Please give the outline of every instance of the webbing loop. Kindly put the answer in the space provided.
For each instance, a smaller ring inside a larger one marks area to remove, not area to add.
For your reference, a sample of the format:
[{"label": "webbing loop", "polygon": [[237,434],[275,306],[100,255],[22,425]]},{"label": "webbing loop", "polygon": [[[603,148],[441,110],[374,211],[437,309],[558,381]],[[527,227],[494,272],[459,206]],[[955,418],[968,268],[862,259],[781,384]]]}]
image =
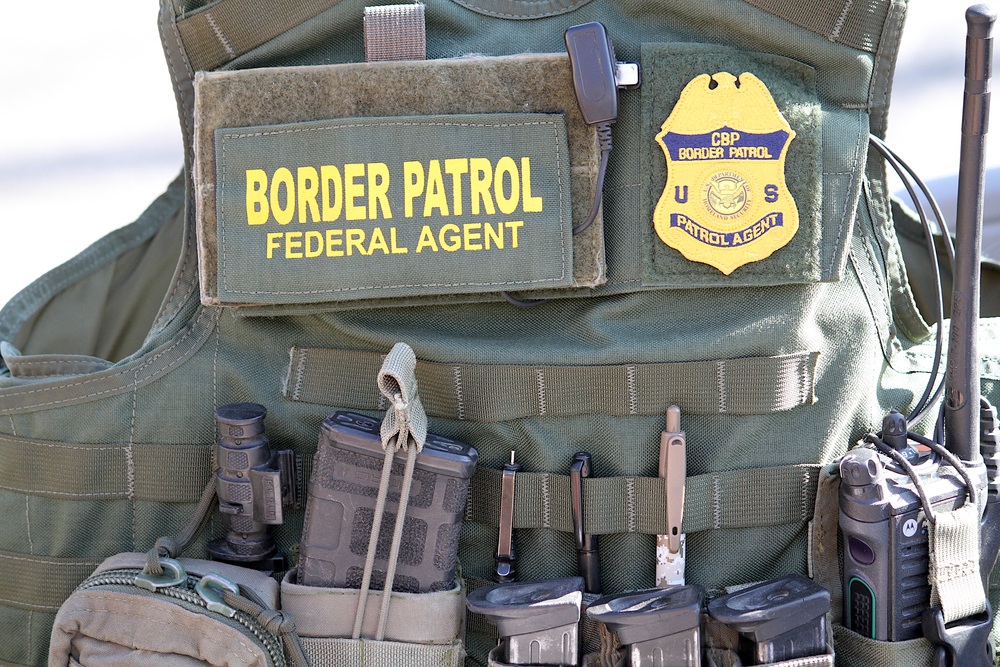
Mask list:
[{"label": "webbing loop", "polygon": [[[808,521],[812,518],[820,466],[804,464],[722,472],[690,476],[686,480],[684,519],[682,529],[686,534],[713,529],[752,528]],[[668,520],[662,479],[651,477],[596,477],[583,480],[585,533],[595,535],[632,532],[657,535],[668,532]],[[545,473],[518,472],[518,492],[515,499],[514,528],[546,528],[567,532],[573,532],[569,476]],[[499,526],[501,471],[481,467],[476,470],[470,486],[466,520],[489,526]],[[769,489],[767,494],[759,493],[764,488]]]},{"label": "webbing loop", "polygon": [[[815,402],[814,383],[819,352],[803,351],[780,356],[681,362],[605,365],[495,365],[416,361],[415,374],[421,388],[421,399],[428,415],[450,419],[495,422],[535,416],[571,416],[585,414],[635,415],[661,415],[669,405],[678,405],[685,414],[773,414]],[[385,398],[372,386],[371,379],[380,369],[384,354],[370,351],[293,347],[284,395],[292,400],[359,410],[385,410]]]}]

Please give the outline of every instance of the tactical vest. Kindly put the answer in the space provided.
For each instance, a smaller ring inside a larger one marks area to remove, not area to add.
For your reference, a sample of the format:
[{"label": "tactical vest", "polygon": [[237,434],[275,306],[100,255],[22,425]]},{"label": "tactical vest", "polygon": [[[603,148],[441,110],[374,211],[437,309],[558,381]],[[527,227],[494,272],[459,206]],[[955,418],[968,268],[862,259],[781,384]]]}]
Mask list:
[{"label": "tactical vest", "polygon": [[[458,545],[462,576],[470,588],[491,581],[497,544],[501,469],[513,450],[520,465],[513,518],[521,581],[576,575],[567,470],[575,452],[591,452],[596,473],[583,490],[587,532],[599,536],[606,593],[652,586],[656,535],[667,532],[663,482],[657,476],[658,443],[667,406],[680,406],[689,449],[684,520],[688,580],[714,590],[792,573],[810,574],[832,591],[838,665],[930,664],[925,640],[884,645],[840,627],[836,501],[823,496],[820,471],[880,424],[888,410],[911,408],[927,380],[933,355],[933,332],[916,309],[890,211],[884,161],[868,149],[868,136],[885,132],[893,69],[906,7],[902,1],[662,0],[427,0],[425,59],[365,63],[365,4],[354,0],[264,3],[257,0],[162,0],[159,21],[185,141],[185,171],[140,217],[26,288],[0,311],[3,369],[0,380],[0,619],[0,665],[44,665],[54,614],[73,589],[110,554],[148,550],[157,538],[181,531],[211,476],[216,407],[241,400],[264,404],[270,441],[300,454],[307,481],[321,421],[336,409],[385,414],[374,376],[393,343],[405,341],[417,352],[417,379],[433,432],[471,444],[480,452]],[[619,60],[641,64],[642,86],[621,91],[600,216],[588,229],[571,233],[592,207],[600,153],[599,137],[579,117],[563,37],[567,27],[592,21],[606,25]],[[787,129],[761,121],[754,134],[795,134],[788,144],[753,144],[767,154],[730,181],[701,179],[689,161],[741,144],[695,127],[727,80],[720,75],[683,114],[682,93],[698,76],[752,73],[764,86]],[[762,215],[741,226],[717,227],[659,206],[689,199],[725,222],[743,186],[766,182],[795,204],[767,223],[764,195],[753,192]],[[982,390],[993,403],[1000,401],[1000,319],[982,320]],[[468,617],[465,646],[473,663],[484,664],[497,636],[480,618]],[[663,127],[670,116],[706,137],[704,145],[670,146]],[[304,513],[299,508],[273,533],[285,553],[300,541]],[[214,518],[185,556],[201,558],[222,524]],[[480,189],[460,200],[451,187],[456,174]],[[403,196],[380,201],[378,188],[391,186]],[[395,277],[408,260],[416,267],[408,282]],[[316,179],[340,198],[313,195]],[[337,177],[319,171],[322,158],[339,167]],[[550,231],[533,236],[535,218]]]}]

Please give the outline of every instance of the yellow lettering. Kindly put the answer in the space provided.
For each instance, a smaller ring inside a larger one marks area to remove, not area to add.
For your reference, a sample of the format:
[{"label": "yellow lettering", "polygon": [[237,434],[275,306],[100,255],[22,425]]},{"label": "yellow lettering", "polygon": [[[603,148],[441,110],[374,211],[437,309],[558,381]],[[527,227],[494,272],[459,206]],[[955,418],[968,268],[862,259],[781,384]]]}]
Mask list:
[{"label": "yellow lettering", "polygon": [[474,233],[473,230],[480,229],[482,225],[479,223],[467,223],[463,225],[463,246],[465,250],[479,250],[483,249],[483,245],[480,243],[473,243],[471,242],[481,238],[481,233]]},{"label": "yellow lettering", "polygon": [[462,216],[462,188],[461,175],[468,173],[469,169],[468,159],[463,158],[459,159],[445,159],[445,172],[452,175],[453,206],[452,207],[455,216]]},{"label": "yellow lettering", "polygon": [[[462,245],[461,237],[459,228],[453,224],[445,224],[439,231],[438,238],[441,248],[449,252],[459,250]],[[451,235],[447,237],[445,235],[446,232],[451,232]]]},{"label": "yellow lettering", "polygon": [[298,167],[297,174],[298,222],[303,223],[307,222],[307,213],[311,214],[313,222],[320,220],[319,206],[317,201],[319,188],[319,177],[315,167]]},{"label": "yellow lettering", "polygon": [[[497,207],[505,214],[509,214],[513,213],[519,203],[520,191],[520,186],[518,173],[516,165],[511,157],[504,156],[498,161],[495,172],[494,183],[494,190]],[[504,174],[508,174],[511,182],[510,198],[506,198],[504,194]]]},{"label": "yellow lettering", "polygon": [[[357,248],[358,252],[363,255],[368,255],[363,245],[366,235],[364,229],[346,229],[346,254],[351,257],[352,253],[352,248]],[[345,167],[345,175],[346,173],[346,165]]]},{"label": "yellow lettering", "polygon": [[292,241],[293,237],[297,239],[303,236],[303,232],[288,232],[285,238],[286,242],[285,249],[285,258],[302,258],[303,254],[301,251],[293,252],[293,248],[299,248],[303,245],[302,241]]},{"label": "yellow lettering", "polygon": [[268,179],[265,171],[258,169],[246,170],[247,185],[246,190],[246,198],[247,220],[249,225],[257,225],[266,223],[269,216],[269,208],[266,193]]},{"label": "yellow lettering", "polygon": [[[343,201],[342,193],[343,191],[341,175],[339,170],[336,166],[330,165],[323,165],[320,171],[323,184],[322,193],[322,222],[332,222],[337,220],[341,213]],[[330,194],[331,190],[330,186],[331,182],[333,186],[333,205],[330,204],[331,199]]]},{"label": "yellow lettering", "polygon": [[366,254],[371,255],[375,249],[379,249],[383,251],[384,254],[389,255],[389,249],[382,231],[379,227],[375,227],[373,231],[371,240],[368,247]]},{"label": "yellow lettering", "polygon": [[392,217],[387,195],[390,182],[390,174],[387,165],[383,163],[368,163],[368,180],[367,178],[369,196],[368,203],[368,219],[377,219],[377,208],[381,205],[382,217],[388,219]]},{"label": "yellow lettering", "polygon": [[414,161],[406,161],[404,164],[404,214],[406,218],[413,217],[413,199],[423,193],[424,185],[424,171],[423,166],[420,162]]},{"label": "yellow lettering", "polygon": [[441,216],[448,216],[449,214],[444,187],[442,174],[439,160],[431,160],[428,166],[427,185],[423,213],[423,217],[430,217],[432,208],[438,208]]},{"label": "yellow lettering", "polygon": [[343,233],[343,229],[328,229],[326,232],[326,255],[332,257],[344,256],[344,250],[333,250],[334,246],[338,246],[343,245],[343,239],[339,238]]},{"label": "yellow lettering", "polygon": [[[319,232],[314,230],[305,232],[304,244],[305,246],[305,257],[319,257],[323,252],[324,246],[323,235]],[[315,241],[315,251],[313,248],[313,241]]]},{"label": "yellow lettering", "polygon": [[487,214],[495,214],[494,204],[490,191],[493,179],[492,166],[489,160],[485,158],[473,158],[469,160],[470,166],[470,190],[472,214],[476,215],[480,214],[480,198]]},{"label": "yellow lettering", "polygon": [[429,226],[424,225],[421,230],[417,246],[415,252],[420,253],[424,247],[430,247],[434,252],[438,252],[438,247],[435,241]]},{"label": "yellow lettering", "polygon": [[518,248],[518,229],[524,225],[523,221],[509,221],[505,223],[506,227],[512,231],[512,241],[511,248]]},{"label": "yellow lettering", "polygon": [[488,221],[483,223],[485,247],[488,251],[491,246],[491,239],[498,249],[504,249],[504,224],[499,222],[495,232]]},{"label": "yellow lettering", "polygon": [[522,156],[521,161],[522,189],[522,210],[525,212],[541,212],[543,209],[543,202],[541,197],[532,197],[530,159]]},{"label": "yellow lettering", "polygon": [[[295,196],[293,178],[289,169],[282,167],[275,171],[273,175],[270,190],[270,204],[273,215],[278,223],[284,225],[289,223],[295,214]],[[280,189],[283,184],[285,188],[285,208],[280,207]]]},{"label": "yellow lettering", "polygon": [[390,238],[391,250],[392,254],[404,254],[408,253],[408,247],[397,247],[397,233],[395,227],[390,227]]},{"label": "yellow lettering", "polygon": [[281,244],[277,241],[283,237],[283,233],[279,232],[275,233],[267,233],[267,240],[266,257],[270,260],[273,256],[273,251],[276,249],[280,249]]},{"label": "yellow lettering", "polygon": [[363,220],[367,218],[367,212],[365,206],[357,206],[355,203],[356,198],[365,196],[365,187],[363,183],[355,183],[355,178],[363,177],[365,173],[365,164],[344,164],[344,197],[346,214],[345,216],[346,220]]},{"label": "yellow lettering", "polygon": [[713,132],[711,135],[711,142],[712,146],[717,146],[721,145],[721,134],[718,132]]}]

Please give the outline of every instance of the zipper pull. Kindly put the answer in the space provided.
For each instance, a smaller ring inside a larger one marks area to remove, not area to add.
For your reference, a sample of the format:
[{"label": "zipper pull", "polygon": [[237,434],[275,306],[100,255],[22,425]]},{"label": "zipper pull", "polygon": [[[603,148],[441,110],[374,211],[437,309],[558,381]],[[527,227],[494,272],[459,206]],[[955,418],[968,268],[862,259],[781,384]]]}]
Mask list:
[{"label": "zipper pull", "polygon": [[187,575],[183,566],[179,561],[168,558],[160,558],[159,562],[164,571],[161,575],[153,575],[145,570],[149,567],[143,569],[141,573],[137,575],[134,584],[136,587],[150,591],[155,593],[158,589],[178,586],[186,582]]},{"label": "zipper pull", "polygon": [[207,605],[208,610],[231,618],[235,616],[237,610],[225,603],[222,595],[222,591],[228,591],[237,595],[241,594],[238,585],[219,574],[209,573],[202,577],[197,584],[195,589],[197,593]]}]

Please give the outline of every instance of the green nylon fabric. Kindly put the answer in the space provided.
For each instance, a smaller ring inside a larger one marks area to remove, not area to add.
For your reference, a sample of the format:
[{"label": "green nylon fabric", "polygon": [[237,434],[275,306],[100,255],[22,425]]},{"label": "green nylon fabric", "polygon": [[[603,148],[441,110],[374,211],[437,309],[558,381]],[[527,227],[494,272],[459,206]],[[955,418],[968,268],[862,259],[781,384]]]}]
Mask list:
[{"label": "green nylon fabric", "polygon": [[[197,498],[150,487],[152,478],[199,490],[211,471],[204,450],[215,439],[214,408],[232,401],[255,401],[268,406],[267,433],[273,444],[312,458],[321,421],[336,406],[289,400],[286,384],[292,348],[357,350],[382,355],[400,340],[409,343],[420,359],[447,366],[621,366],[780,356],[818,350],[814,379],[815,401],[771,414],[683,414],[690,477],[777,467],[829,464],[879,423],[889,408],[910,409],[928,377],[928,330],[915,310],[892,227],[881,162],[866,159],[856,140],[867,127],[883,132],[895,49],[905,7],[903,2],[857,2],[868,28],[849,10],[840,32],[865,48],[857,49],[782,19],[742,0],[674,0],[566,3],[563,14],[517,21],[478,13],[448,0],[431,0],[426,5],[428,58],[562,51],[565,27],[594,20],[606,22],[621,60],[639,60],[642,43],[698,42],[795,59],[815,71],[815,94],[823,112],[822,165],[849,164],[848,173],[824,175],[821,238],[837,227],[840,243],[823,242],[822,257],[834,260],[830,282],[714,288],[632,290],[642,285],[644,267],[634,261],[649,222],[639,218],[641,141],[652,141],[640,128],[641,90],[623,92],[604,198],[608,288],[605,292],[524,310],[497,303],[354,309],[257,317],[199,304],[191,185],[176,187],[140,221],[65,269],[36,283],[12,301],[0,316],[0,336],[26,355],[65,354],[53,332],[77,315],[90,325],[105,317],[73,310],[71,289],[181,217],[182,197],[188,202],[176,271],[158,313],[142,315],[151,332],[106,370],[62,378],[26,378],[0,374],[0,432],[20,454],[1,460],[0,580],[17,583],[0,592],[0,665],[45,665],[53,610],[38,601],[83,579],[92,564],[115,552],[148,550],[159,537],[181,532]],[[526,473],[564,475],[575,451],[592,453],[596,477],[655,479],[663,416],[652,414],[595,413],[521,416],[495,422],[430,416],[429,430],[476,445],[482,469],[498,470],[513,450]],[[713,527],[688,534],[688,581],[715,588],[806,571],[807,522],[747,527]],[[363,61],[362,2],[344,1],[234,59],[227,68]],[[602,580],[609,593],[652,585],[655,536],[639,531],[601,535]],[[577,572],[572,535],[549,527],[516,529],[521,579],[569,576]],[[172,18],[184,7],[164,4],[160,19],[169,66],[177,87],[188,165],[193,157],[192,73]],[[36,443],[113,448],[89,459],[69,447],[45,450],[63,488],[73,490],[72,471],[110,485],[115,497],[65,497],[37,471],[26,475]],[[464,572],[487,581],[493,567],[496,527],[469,519],[458,544]],[[983,326],[984,392],[994,402],[1000,399],[996,321]],[[830,178],[862,181],[856,214],[849,195],[837,202],[831,222],[826,210]],[[302,509],[272,533],[285,551],[300,540]],[[466,640],[473,662],[482,663],[494,640],[471,631]],[[221,521],[214,512],[207,530],[185,553],[201,557],[206,540],[222,535]],[[688,520],[714,521],[711,483]],[[799,506],[812,496],[799,492],[773,499],[773,507]],[[101,309],[126,320],[133,305],[109,301]],[[783,3],[800,18],[817,8],[808,3]],[[743,493],[765,495],[769,489],[749,483]],[[146,451],[164,452],[147,467]],[[71,352],[107,358],[87,348]],[[151,290],[153,277],[137,281]]]}]

